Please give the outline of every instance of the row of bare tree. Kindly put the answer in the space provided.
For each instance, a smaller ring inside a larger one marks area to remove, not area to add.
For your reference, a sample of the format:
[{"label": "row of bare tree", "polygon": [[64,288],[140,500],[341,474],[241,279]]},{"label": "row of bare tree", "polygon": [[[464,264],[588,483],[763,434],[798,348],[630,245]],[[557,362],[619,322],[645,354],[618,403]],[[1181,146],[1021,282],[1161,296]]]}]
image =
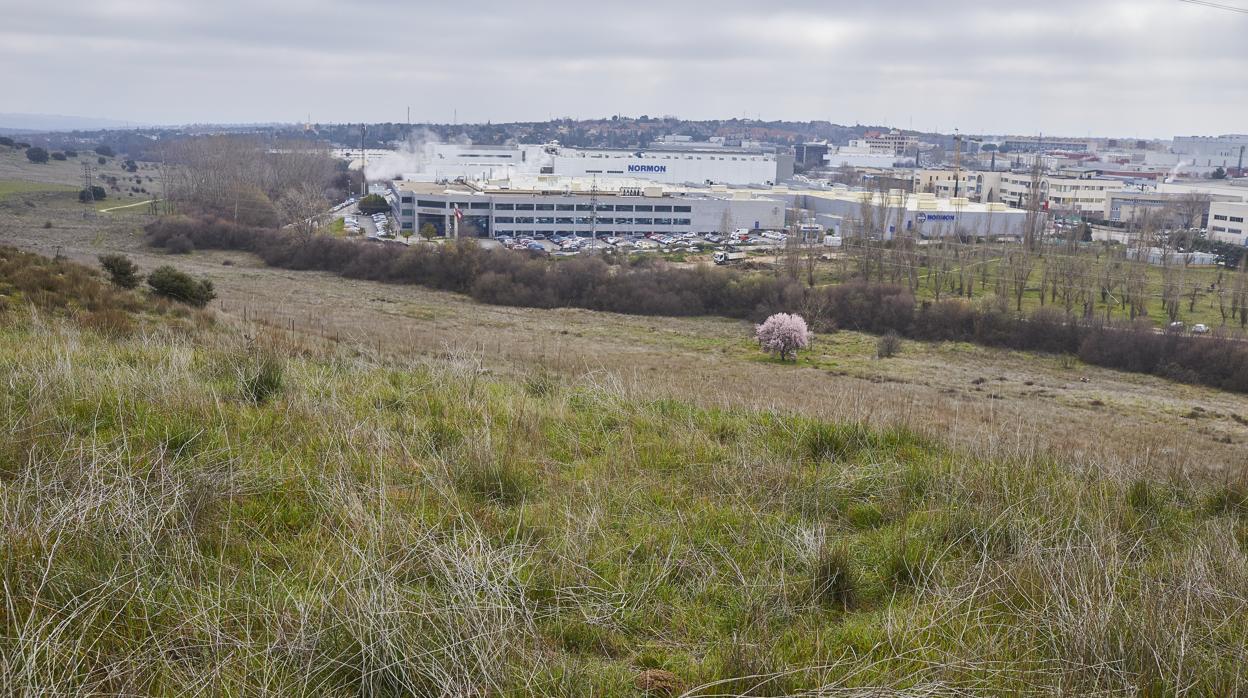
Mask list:
[{"label": "row of bare tree", "polygon": [[266,227],[287,226],[309,233],[320,225],[330,200],[346,194],[334,185],[339,171],[326,146],[304,141],[269,141],[250,136],[214,135],[175,140],[163,145],[159,151],[165,170],[166,196],[184,209],[209,214],[242,224]]}]

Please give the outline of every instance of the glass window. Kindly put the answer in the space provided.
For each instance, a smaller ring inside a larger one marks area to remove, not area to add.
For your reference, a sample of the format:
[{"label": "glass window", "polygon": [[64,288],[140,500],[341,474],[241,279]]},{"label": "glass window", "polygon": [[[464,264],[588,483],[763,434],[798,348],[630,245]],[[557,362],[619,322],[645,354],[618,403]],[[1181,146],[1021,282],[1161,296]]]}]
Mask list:
[{"label": "glass window", "polygon": [[531,217],[515,217],[515,223],[520,224],[533,224],[535,220]]},{"label": "glass window", "polygon": [[1229,219],[1230,222],[1243,223],[1244,221],[1244,217],[1230,216]]},{"label": "glass window", "polygon": [[437,208],[445,208],[446,204],[445,202],[429,200],[418,200],[417,205],[422,207]]},{"label": "glass window", "polygon": [[554,224],[554,217],[536,217],[536,224],[549,225]]},{"label": "glass window", "polygon": [[579,217],[575,219],[575,225],[591,225],[593,219],[586,217]]},{"label": "glass window", "polygon": [[411,230],[413,227],[413,222],[409,221],[405,221],[401,223],[401,228],[407,230]]},{"label": "glass window", "polygon": [[530,211],[534,210],[534,204],[525,204],[521,203],[515,205],[515,210],[521,210]]},{"label": "glass window", "polygon": [[674,206],[673,209],[674,212],[687,213],[691,212],[691,206]]},{"label": "glass window", "polygon": [[571,211],[575,210],[574,205],[572,204],[556,204],[556,211]]},{"label": "glass window", "polygon": [[599,211],[613,211],[615,210],[613,205],[605,204],[598,204],[596,210]]},{"label": "glass window", "polygon": [[609,218],[598,218],[596,222],[600,225],[605,224],[613,224],[615,219]]},{"label": "glass window", "polygon": [[453,205],[462,209],[466,209],[470,208],[469,202],[455,202]]},{"label": "glass window", "polygon": [[615,208],[616,211],[633,211],[634,209],[633,205],[627,205],[617,204]]},{"label": "glass window", "polygon": [[674,224],[678,225],[682,225],[686,226],[691,225],[691,219],[685,218],[678,218],[673,220]]},{"label": "glass window", "polygon": [[1225,221],[1227,220],[1227,216],[1225,215],[1215,214],[1214,217],[1215,220]]},{"label": "glass window", "polygon": [[409,204],[413,202],[413,196],[409,195],[403,195],[401,198],[401,203]]},{"label": "glass window", "polygon": [[672,212],[672,206],[655,205],[654,208],[654,212]]},{"label": "glass window", "polygon": [[484,209],[488,210],[490,207],[490,202],[472,202],[470,209]]},{"label": "glass window", "polygon": [[576,211],[591,211],[592,207],[587,204],[577,204],[575,208]]},{"label": "glass window", "polygon": [[412,216],[415,210],[410,208],[405,208],[401,210],[401,215],[406,216]]},{"label": "glass window", "polygon": [[649,218],[636,218],[633,222],[637,225],[653,225],[653,219]]},{"label": "glass window", "polygon": [[515,205],[511,203],[497,203],[494,208],[497,210],[515,210]]},{"label": "glass window", "polygon": [[536,210],[543,211],[554,211],[554,204],[536,204]]},{"label": "glass window", "polygon": [[615,218],[615,225],[632,225],[635,219],[629,218]]},{"label": "glass window", "polygon": [[510,224],[515,222],[515,219],[512,217],[505,217],[499,216],[495,218],[495,222],[500,224],[503,223]]},{"label": "glass window", "polygon": [[638,212],[653,212],[653,207],[649,205],[637,205],[634,210]]},{"label": "glass window", "polygon": [[654,218],[654,225],[672,225],[672,219],[670,218]]},{"label": "glass window", "polygon": [[568,225],[573,225],[573,218],[559,217],[555,219],[555,224]]}]

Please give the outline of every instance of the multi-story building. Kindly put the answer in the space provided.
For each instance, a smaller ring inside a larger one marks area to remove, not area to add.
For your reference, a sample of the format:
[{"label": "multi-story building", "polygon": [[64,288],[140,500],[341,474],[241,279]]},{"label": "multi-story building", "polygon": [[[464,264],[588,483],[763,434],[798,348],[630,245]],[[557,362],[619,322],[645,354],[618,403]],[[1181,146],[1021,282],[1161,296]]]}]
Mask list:
[{"label": "multi-story building", "polygon": [[1207,229],[1209,238],[1216,241],[1240,245],[1248,245],[1248,212],[1248,202],[1235,202],[1221,201],[1209,204],[1208,225]]},{"label": "multi-story building", "polygon": [[[1125,188],[1122,180],[1099,177],[1096,170],[1081,176],[1040,175],[1038,195],[1043,205],[1057,213],[1067,213],[1071,215],[1099,217],[1105,212],[1107,194]],[[1027,172],[1000,173],[1000,201],[1017,208],[1026,208],[1032,200],[1032,174]]]},{"label": "multi-story building", "polygon": [[552,235],[592,237],[597,236],[724,232],[740,228],[782,229],[785,224],[785,202],[763,190],[732,190],[720,186],[698,189],[675,188],[637,179],[604,180],[547,176],[533,176],[481,183],[475,182],[437,183],[399,180],[391,183],[388,197],[401,230],[417,232],[429,224],[438,234],[480,237]]},{"label": "multi-story building", "polygon": [[1094,141],[1083,139],[1007,138],[1000,143],[1000,150],[1011,152],[1049,152],[1053,151],[1079,153],[1095,151]]},{"label": "multi-story building", "polygon": [[851,141],[849,145],[867,148],[872,152],[903,156],[917,149],[919,142],[917,137],[904,134],[895,129],[885,133],[870,131],[866,133],[862,139]]},{"label": "multi-story building", "polygon": [[408,180],[449,181],[459,179],[485,181],[533,175],[549,175],[571,177],[633,178],[674,185],[686,184],[697,185],[724,184],[739,186],[772,184],[793,178],[793,155],[757,144],[732,147],[718,143],[673,141],[657,143],[648,149],[570,148],[558,144],[489,146],[435,143],[426,144],[405,158],[404,171],[398,173]]},{"label": "multi-story building", "polygon": [[917,169],[913,175],[913,190],[917,193],[932,193],[938,198],[947,198],[964,197],[972,201],[989,203],[1000,201],[999,195],[1001,172],[970,170],[963,170],[955,178],[955,171],[947,169]]}]

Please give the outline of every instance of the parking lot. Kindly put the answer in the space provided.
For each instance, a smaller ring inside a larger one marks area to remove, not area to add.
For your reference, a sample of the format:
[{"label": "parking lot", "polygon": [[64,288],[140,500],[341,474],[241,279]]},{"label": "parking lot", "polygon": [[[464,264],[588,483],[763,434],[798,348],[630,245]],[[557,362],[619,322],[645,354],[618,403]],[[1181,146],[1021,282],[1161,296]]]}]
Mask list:
[{"label": "parking lot", "polygon": [[727,235],[712,233],[687,233],[672,235],[654,233],[644,236],[608,236],[595,238],[587,237],[536,234],[530,237],[499,237],[496,242],[509,249],[542,252],[558,256],[567,256],[590,252],[611,250],[640,253],[704,252],[730,246],[744,248],[774,248],[784,244],[787,238],[783,233],[772,231],[756,231],[738,230]]}]

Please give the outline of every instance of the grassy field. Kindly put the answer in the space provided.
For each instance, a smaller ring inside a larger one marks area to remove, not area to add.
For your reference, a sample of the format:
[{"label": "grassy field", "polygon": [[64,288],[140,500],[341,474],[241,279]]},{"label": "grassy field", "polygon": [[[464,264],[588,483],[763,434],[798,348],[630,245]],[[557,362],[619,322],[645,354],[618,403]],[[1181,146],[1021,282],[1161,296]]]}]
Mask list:
[{"label": "grassy field", "polygon": [[[715,405],[711,389],[681,397],[600,369],[573,375],[523,361],[502,372],[463,347],[427,357],[246,322],[218,312],[195,313],[108,290],[73,267],[6,255],[0,358],[10,388],[0,398],[0,574],[7,602],[0,609],[0,692],[10,695],[641,695],[635,681],[662,676],[688,695],[1197,695],[1236,695],[1248,690],[1241,668],[1248,656],[1248,484],[1239,476],[1117,467],[1087,468],[1025,448],[983,458],[913,429],[848,418],[824,419],[794,409]],[[845,371],[865,371],[864,337],[837,334],[797,367],[760,362],[737,339],[687,336],[680,324],[648,330],[657,345],[690,344],[692,350],[805,377],[833,360]],[[621,343],[634,331],[597,324],[602,336]],[[433,309],[412,321],[431,324],[448,316]]]}]

